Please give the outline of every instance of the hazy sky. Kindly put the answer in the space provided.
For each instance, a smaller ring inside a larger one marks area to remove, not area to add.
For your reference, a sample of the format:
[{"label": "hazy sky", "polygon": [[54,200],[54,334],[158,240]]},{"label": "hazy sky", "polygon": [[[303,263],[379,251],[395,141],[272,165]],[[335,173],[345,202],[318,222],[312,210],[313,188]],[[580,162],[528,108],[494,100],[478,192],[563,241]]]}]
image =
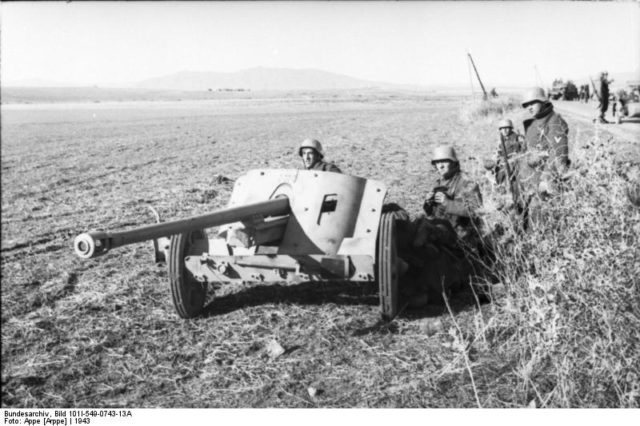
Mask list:
[{"label": "hazy sky", "polygon": [[471,52],[487,87],[536,84],[535,65],[547,85],[554,77],[581,78],[607,69],[610,73],[640,69],[640,4],[633,2],[338,2],[314,2],[161,2],[2,3],[0,66],[2,84],[31,79],[49,80],[77,85],[107,85],[120,86],[143,79],[183,71],[234,71],[255,66],[320,69],[369,80],[422,85],[469,85],[469,70],[466,52]]}]

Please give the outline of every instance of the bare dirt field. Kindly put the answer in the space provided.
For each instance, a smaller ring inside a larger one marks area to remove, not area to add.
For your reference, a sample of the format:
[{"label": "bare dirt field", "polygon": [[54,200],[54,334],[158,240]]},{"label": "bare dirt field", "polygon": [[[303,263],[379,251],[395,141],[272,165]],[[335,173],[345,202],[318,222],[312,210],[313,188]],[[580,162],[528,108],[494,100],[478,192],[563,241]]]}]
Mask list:
[{"label": "bare dirt field", "polygon": [[[462,339],[478,326],[479,318],[489,320],[495,307],[491,304],[477,305],[474,300],[453,300],[451,316],[446,307],[432,306],[423,311],[406,312],[388,326],[380,322],[376,287],[367,285],[340,285],[252,286],[226,289],[206,309],[204,317],[182,321],[172,307],[166,267],[155,266],[150,242],[121,248],[95,260],[81,260],[73,254],[72,237],[90,229],[116,230],[151,223],[153,219],[146,206],[153,205],[167,221],[224,208],[233,186],[216,178],[221,175],[233,180],[251,168],[298,168],[297,146],[306,136],[320,139],[330,159],[346,173],[384,181],[389,187],[387,201],[399,203],[415,217],[434,176],[429,160],[434,145],[454,143],[465,170],[481,178],[482,159],[495,151],[497,117],[491,117],[470,123],[459,118],[464,99],[450,96],[367,95],[332,95],[258,99],[226,99],[172,102],[121,102],[2,105],[2,407],[412,407],[523,406],[536,397],[536,388],[516,386],[504,373],[515,368],[507,360],[490,359],[490,351],[479,351]],[[601,131],[586,120],[567,114],[572,145],[578,136],[588,138]],[[267,348],[273,339],[287,350],[277,358],[270,357]],[[468,374],[481,364],[484,372],[474,380]],[[521,110],[511,116],[521,120]]]}]

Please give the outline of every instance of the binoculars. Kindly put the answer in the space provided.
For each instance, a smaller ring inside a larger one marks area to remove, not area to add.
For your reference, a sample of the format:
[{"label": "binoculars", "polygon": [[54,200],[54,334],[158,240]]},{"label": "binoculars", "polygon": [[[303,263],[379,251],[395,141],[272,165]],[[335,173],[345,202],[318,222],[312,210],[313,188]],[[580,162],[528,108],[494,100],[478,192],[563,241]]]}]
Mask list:
[{"label": "binoculars", "polygon": [[448,188],[444,186],[440,186],[433,189],[433,196],[429,198],[425,201],[423,205],[423,209],[427,216],[433,216],[435,208],[437,204],[435,201],[435,195],[439,192],[444,193],[447,198],[452,200],[452,198],[448,193]]}]

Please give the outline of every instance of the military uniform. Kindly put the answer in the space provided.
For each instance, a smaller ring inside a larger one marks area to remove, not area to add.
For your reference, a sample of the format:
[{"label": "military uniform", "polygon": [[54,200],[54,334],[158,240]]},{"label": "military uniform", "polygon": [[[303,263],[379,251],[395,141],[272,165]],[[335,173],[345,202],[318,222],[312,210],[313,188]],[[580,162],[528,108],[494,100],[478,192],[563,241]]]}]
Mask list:
[{"label": "military uniform", "polygon": [[477,233],[478,225],[474,212],[482,206],[482,198],[478,185],[466,177],[458,170],[450,179],[438,178],[435,182],[433,188],[446,189],[445,194],[447,198],[443,204],[435,204],[433,211],[433,218],[438,219],[446,219],[451,224],[459,239],[464,242],[473,245],[477,241],[478,231]]},{"label": "military uniform", "polygon": [[506,156],[509,161],[509,165],[512,173],[514,173],[516,166],[514,159],[515,156],[525,150],[524,136],[516,132],[512,132],[507,136],[499,135],[500,141],[499,139],[496,155],[495,167],[493,168],[493,172],[496,178],[496,182],[500,184],[504,182],[506,178],[506,168],[504,163],[505,155],[503,148],[503,141],[506,149]]},{"label": "military uniform", "polygon": [[475,275],[476,267],[474,260],[478,259],[480,242],[480,223],[475,213],[482,203],[482,198],[478,185],[464,176],[459,169],[449,179],[439,178],[434,182],[434,189],[445,194],[446,200],[441,204],[429,204],[429,200],[424,204],[426,215],[420,216],[413,225],[413,235],[412,254],[406,259],[412,267],[409,278],[419,293],[426,291],[429,300],[440,300],[443,293],[452,293],[468,282],[471,275]]},{"label": "military uniform", "polygon": [[[315,159],[317,160],[308,170],[328,171],[329,172],[342,173],[340,169],[332,163],[330,163],[323,161],[324,155],[324,151],[321,144],[318,140],[307,138],[300,145],[298,149],[298,154],[302,158],[304,149],[309,149],[314,150],[317,156]],[[306,165],[304,168],[306,169]]]},{"label": "military uniform", "polygon": [[524,149],[524,137],[520,134],[514,131],[505,137],[500,134],[500,138],[499,145],[497,151],[497,159],[500,160],[504,158],[503,149],[503,142],[506,149],[506,154],[509,159],[515,154],[522,152]]},{"label": "military uniform", "polygon": [[570,163],[568,153],[568,125],[562,117],[553,111],[553,106],[550,102],[546,102],[538,114],[533,118],[524,121],[525,132],[525,146],[526,154],[518,160],[518,179],[525,195],[540,195],[546,191],[552,193],[559,177],[566,172]]},{"label": "military uniform", "polygon": [[539,222],[542,214],[541,203],[544,199],[557,193],[562,176],[567,172],[570,162],[568,152],[568,125],[560,115],[554,112],[552,104],[547,101],[542,103],[540,111],[532,118],[524,121],[525,135],[525,152],[517,161],[515,170],[518,182],[518,211],[522,213],[523,225],[526,230],[530,221]]},{"label": "military uniform", "polygon": [[609,94],[609,82],[606,77],[606,75],[602,75],[600,81],[600,94],[599,92],[600,98],[599,109],[600,113],[599,120],[606,122],[605,117],[606,112],[608,108],[610,92]]},{"label": "military uniform", "polygon": [[320,160],[314,164],[309,170],[315,170],[333,172],[338,173],[342,173],[341,171],[335,164],[326,162],[321,160]]}]

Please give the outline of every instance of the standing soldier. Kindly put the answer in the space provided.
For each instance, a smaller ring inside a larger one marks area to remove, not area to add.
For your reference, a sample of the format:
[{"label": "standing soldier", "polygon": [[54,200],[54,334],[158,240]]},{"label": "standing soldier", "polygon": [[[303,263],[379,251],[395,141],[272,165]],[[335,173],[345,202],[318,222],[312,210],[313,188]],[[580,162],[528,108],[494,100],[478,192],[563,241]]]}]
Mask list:
[{"label": "standing soldier", "polygon": [[303,163],[304,168],[307,170],[315,170],[341,173],[340,169],[332,163],[330,163],[323,161],[324,153],[321,143],[317,140],[313,139],[305,139],[301,144],[298,151]]},{"label": "standing soldier", "polygon": [[479,219],[476,213],[482,204],[482,198],[478,185],[461,173],[460,165],[453,147],[449,146],[435,147],[432,162],[439,176],[428,193],[423,208],[426,213],[415,221],[411,247],[413,254],[406,260],[412,267],[413,294],[409,292],[410,304],[417,306],[426,304],[427,300],[439,300],[445,294],[458,290],[475,275],[480,244]]},{"label": "standing soldier", "polygon": [[585,86],[585,103],[589,103],[591,94],[590,93],[590,87],[587,83]]},{"label": "standing soldier", "polygon": [[568,126],[564,119],[554,111],[552,103],[548,101],[542,89],[537,87],[528,91],[525,95],[522,106],[528,109],[532,117],[524,121],[526,154],[518,160],[518,178],[521,189],[521,202],[526,211],[534,218],[537,214],[538,201],[554,195],[558,190],[558,183],[567,171],[570,163],[568,148]]},{"label": "standing soldier", "polygon": [[607,123],[609,122],[605,119],[605,115],[608,108],[610,93],[609,88],[609,84],[614,80],[608,80],[608,73],[604,70],[600,75],[599,100],[599,115],[597,119],[601,123]]}]

